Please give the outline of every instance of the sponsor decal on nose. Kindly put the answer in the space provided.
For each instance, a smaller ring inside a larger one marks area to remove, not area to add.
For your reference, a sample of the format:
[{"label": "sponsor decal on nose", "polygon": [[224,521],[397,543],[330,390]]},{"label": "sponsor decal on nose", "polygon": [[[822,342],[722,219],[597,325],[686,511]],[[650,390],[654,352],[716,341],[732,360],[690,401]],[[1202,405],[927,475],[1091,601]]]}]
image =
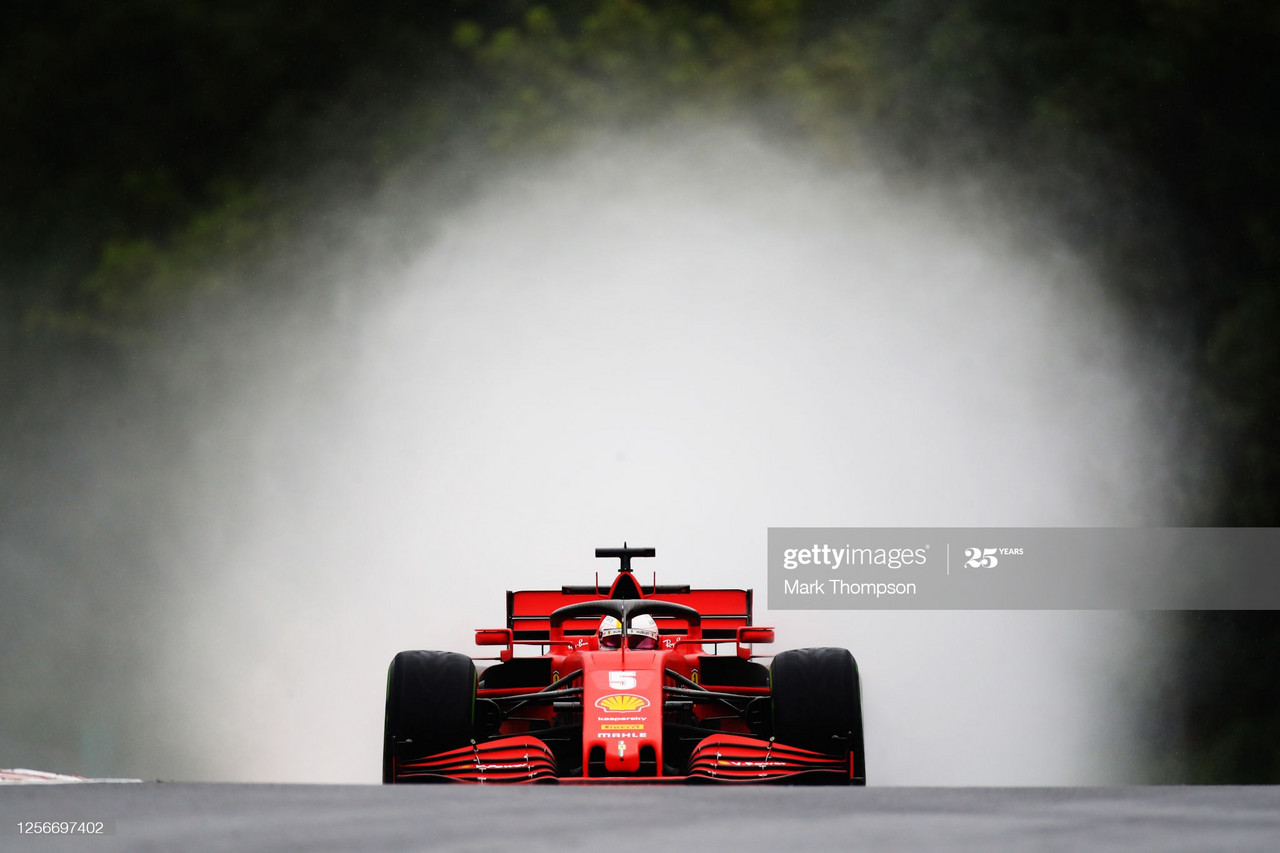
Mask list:
[{"label": "sponsor decal on nose", "polygon": [[643,697],[632,694],[613,694],[601,698],[595,702],[597,707],[603,710],[617,712],[624,712],[635,711],[649,706],[650,702]]}]

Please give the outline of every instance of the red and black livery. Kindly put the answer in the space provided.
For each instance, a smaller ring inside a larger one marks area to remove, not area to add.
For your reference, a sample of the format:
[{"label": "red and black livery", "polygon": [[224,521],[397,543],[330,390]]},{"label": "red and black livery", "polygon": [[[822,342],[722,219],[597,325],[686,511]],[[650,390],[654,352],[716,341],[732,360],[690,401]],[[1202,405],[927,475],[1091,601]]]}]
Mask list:
[{"label": "red and black livery", "polygon": [[[454,652],[404,651],[395,656],[388,673],[383,764],[383,783],[446,782],[503,783],[682,782],[772,782],[864,785],[866,778],[858,669],[852,654],[840,648],[810,648],[780,652],[765,666],[750,648],[774,640],[774,629],[752,625],[752,591],[638,583],[630,566],[633,558],[654,557],[655,549],[625,548],[596,550],[596,556],[621,560],[620,571],[607,591],[597,585],[507,592],[507,627],[476,630],[477,645],[503,647],[494,664],[478,671],[472,658]],[[648,614],[659,626],[658,649],[600,649],[595,631],[604,616],[616,616],[626,633],[640,614]],[[711,654],[706,648],[733,643],[735,654]],[[516,646],[538,647],[541,654],[516,656]]]}]

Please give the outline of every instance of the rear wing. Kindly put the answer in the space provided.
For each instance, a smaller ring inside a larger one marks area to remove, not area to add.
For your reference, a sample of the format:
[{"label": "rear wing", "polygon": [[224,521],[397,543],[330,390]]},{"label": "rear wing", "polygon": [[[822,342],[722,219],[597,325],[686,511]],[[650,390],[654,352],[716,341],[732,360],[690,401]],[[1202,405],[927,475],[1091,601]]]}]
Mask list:
[{"label": "rear wing", "polygon": [[[702,619],[702,641],[710,643],[736,641],[738,628],[752,625],[753,591],[740,589],[692,589],[688,586],[657,585],[642,587],[643,599],[678,603],[699,611]],[[548,642],[550,638],[550,614],[565,605],[610,599],[609,590],[593,586],[565,586],[558,590],[507,591],[507,626],[512,632],[512,640],[528,642]],[[596,631],[600,617],[566,620],[563,633],[568,636],[592,636]],[[683,623],[655,615],[660,632],[666,634],[685,633]]]}]

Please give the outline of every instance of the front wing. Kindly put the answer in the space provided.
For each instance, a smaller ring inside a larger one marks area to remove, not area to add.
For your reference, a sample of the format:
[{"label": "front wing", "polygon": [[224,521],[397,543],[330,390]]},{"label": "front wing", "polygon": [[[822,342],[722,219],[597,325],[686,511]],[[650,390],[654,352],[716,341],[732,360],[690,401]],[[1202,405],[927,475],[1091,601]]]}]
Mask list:
[{"label": "front wing", "polygon": [[500,784],[567,783],[749,783],[828,781],[851,778],[854,757],[838,758],[758,738],[715,733],[701,741],[692,751],[686,776],[631,776],[559,777],[553,753],[543,742],[531,736],[506,737],[442,753],[411,762],[397,762],[394,768],[395,782],[450,782]]}]

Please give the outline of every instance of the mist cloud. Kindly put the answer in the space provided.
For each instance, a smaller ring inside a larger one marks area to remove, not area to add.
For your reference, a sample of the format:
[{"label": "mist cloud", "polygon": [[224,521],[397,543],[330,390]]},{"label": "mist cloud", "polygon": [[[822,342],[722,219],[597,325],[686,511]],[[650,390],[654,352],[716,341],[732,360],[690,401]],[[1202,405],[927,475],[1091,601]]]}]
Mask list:
[{"label": "mist cloud", "polygon": [[[137,503],[119,502],[110,464],[97,464],[104,524],[129,526],[159,514],[171,524],[111,554],[149,547],[162,574],[133,590],[141,602],[162,589],[165,608],[142,608],[155,637],[145,668],[119,687],[154,695],[151,717],[113,717],[118,752],[148,731],[167,748],[118,759],[139,775],[201,779],[376,781],[386,663],[402,647],[472,650],[470,628],[501,624],[504,589],[590,582],[596,545],[655,545],[658,581],[764,587],[767,526],[1031,526],[1177,523],[1173,460],[1187,460],[1176,426],[1181,380],[1106,299],[1099,272],[1065,245],[1021,229],[1016,207],[904,184],[865,167],[819,165],[738,128],[594,141],[557,159],[499,173],[464,204],[425,195],[359,229],[397,228],[396,252],[350,254],[308,304],[213,326],[182,346],[209,359],[187,413],[134,411],[142,424],[180,422],[185,436],[166,480]],[[1123,750],[1135,721],[1129,656],[1148,652],[1153,639],[1120,613],[758,613],[758,623],[778,625],[780,646],[847,645],[860,661],[873,784],[1118,782],[1135,772]]]}]

